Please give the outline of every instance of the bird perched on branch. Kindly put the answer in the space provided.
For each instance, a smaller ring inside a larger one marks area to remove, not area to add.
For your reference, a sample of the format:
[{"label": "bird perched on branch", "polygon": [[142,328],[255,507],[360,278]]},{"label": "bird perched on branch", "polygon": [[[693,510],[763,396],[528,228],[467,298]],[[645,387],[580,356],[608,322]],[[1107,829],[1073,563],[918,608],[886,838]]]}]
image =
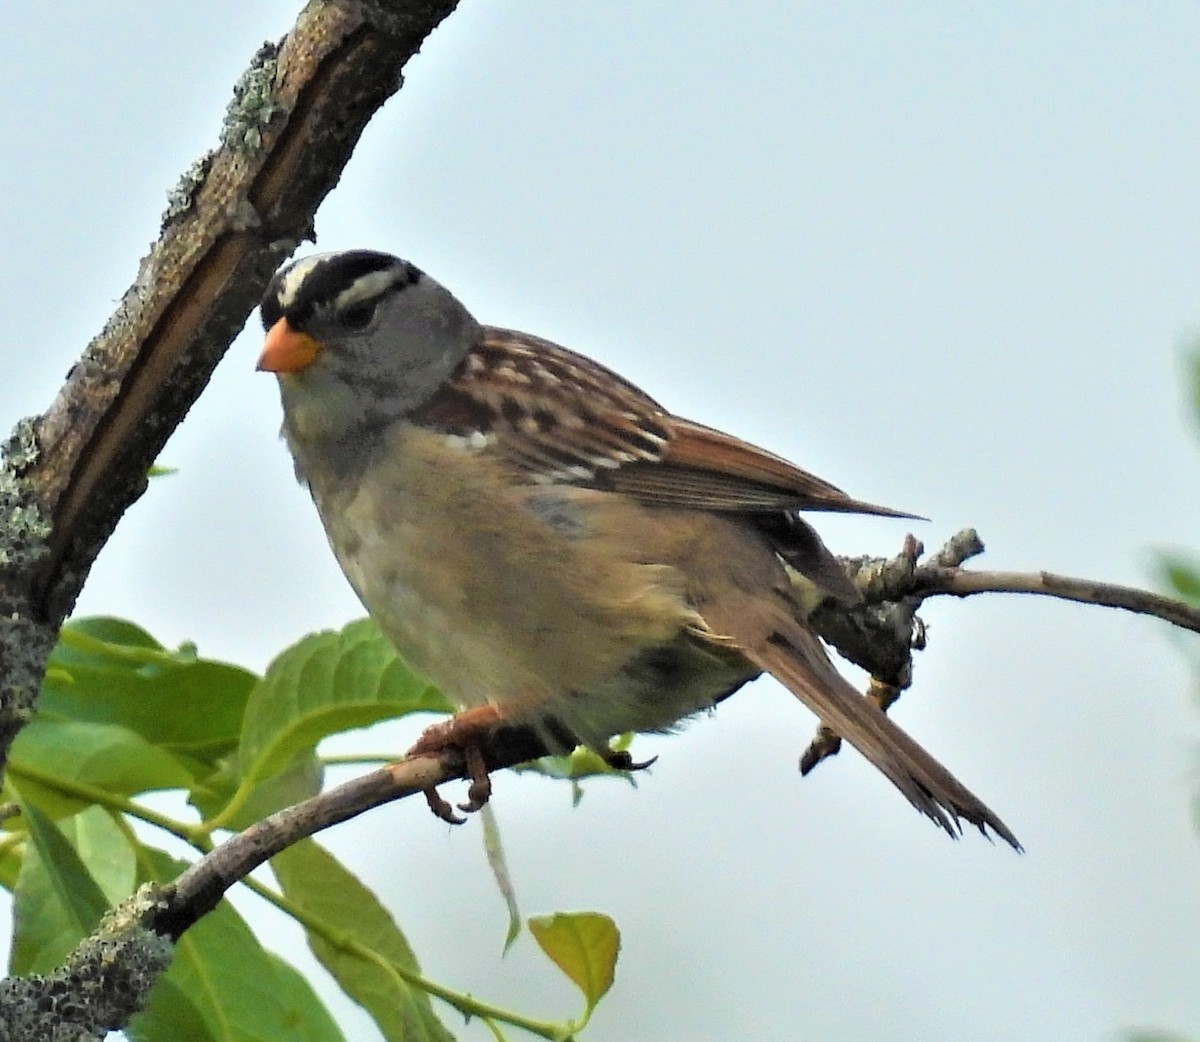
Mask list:
[{"label": "bird perched on branch", "polygon": [[[807,625],[794,580],[800,575],[839,602],[855,603],[861,594],[799,511],[829,511],[908,516],[855,499],[773,454],[669,412],[631,383],[591,360],[534,336],[482,325],[442,286],[405,260],[374,251],[348,251],[307,257],[284,266],[270,282],[260,310],[268,335],[257,367],[278,375],[284,414],[283,432],[299,477],[310,489],[337,560],[371,616],[407,662],[439,685],[464,710],[426,732],[411,752],[433,754],[453,745],[463,750],[473,778],[467,810],[478,809],[491,791],[477,746],[488,729],[509,723],[533,727],[548,748],[563,752],[584,744],[609,757],[608,740],[618,733],[665,731],[767,671],[884,773],[914,806],[955,836],[963,820],[1018,844],[1002,821],[838,672]],[[450,806],[431,792],[431,807],[450,818]]]}]

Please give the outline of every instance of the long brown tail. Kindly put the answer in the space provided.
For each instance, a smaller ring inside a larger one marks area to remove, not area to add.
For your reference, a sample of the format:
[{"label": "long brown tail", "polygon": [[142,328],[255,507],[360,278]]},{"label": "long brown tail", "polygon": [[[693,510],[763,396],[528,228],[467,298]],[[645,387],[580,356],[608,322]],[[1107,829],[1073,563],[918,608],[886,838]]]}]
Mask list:
[{"label": "long brown tail", "polygon": [[765,640],[751,647],[740,645],[741,652],[755,664],[778,679],[836,733],[848,741],[897,786],[907,800],[956,839],[960,834],[963,819],[987,834],[989,828],[1019,852],[1022,848],[1014,835],[1003,822],[921,746],[872,703],[863,697],[832,665],[817,638],[797,623],[779,627]]}]

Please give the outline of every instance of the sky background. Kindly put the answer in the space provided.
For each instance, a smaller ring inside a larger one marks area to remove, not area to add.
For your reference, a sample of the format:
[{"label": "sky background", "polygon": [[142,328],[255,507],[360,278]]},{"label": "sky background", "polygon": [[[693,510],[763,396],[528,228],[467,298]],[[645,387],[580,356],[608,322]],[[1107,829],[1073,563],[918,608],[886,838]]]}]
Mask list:
[{"label": "sky background", "polygon": [[[375,247],[406,256],[453,290],[481,320],[543,335],[612,365],[676,411],[765,445],[860,497],[931,516],[914,530],[931,548],[967,524],[982,532],[989,568],[1052,571],[1138,585],[1152,584],[1155,547],[1200,546],[1197,444],[1183,393],[1181,353],[1200,327],[1200,18],[1193,4],[606,3],[601,0],[466,0],[407,67],[405,88],[379,113],[317,220],[320,249]],[[625,937],[616,981],[586,1039],[1035,1040],[1085,1042],[1149,1024],[1200,1037],[1200,850],[1193,827],[1198,720],[1184,643],[1156,620],[1047,600],[994,596],[929,604],[930,643],[894,716],[1005,818],[1027,848],[1022,857],[971,834],[951,843],[854,754],[799,779],[795,763],[814,721],[780,686],[762,680],[677,735],[634,746],[661,759],[637,788],[596,783],[573,811],[565,788],[535,778],[498,777],[495,803],[524,912],[595,908],[615,917]],[[291,27],[295,2],[70,0],[10,6],[0,44],[0,266],[7,332],[0,344],[0,427],[42,409],[134,276],[179,174],[215,140],[233,83],[261,42]],[[155,483],[100,556],[77,610],[132,617],[169,645],[194,639],[204,654],[259,668],[300,635],[360,616],[278,437],[275,381],[253,371],[262,332],[255,316],[162,456],[179,474]],[[338,827],[325,840],[384,897],[434,978],[537,1016],[572,1016],[578,999],[525,939],[502,961],[505,913],[484,865],[478,822],[450,831],[411,800]],[[816,517],[836,552],[892,554],[906,522]],[[245,898],[239,905],[291,957],[300,933]],[[358,736],[336,748],[401,748],[408,732]],[[350,1038],[376,1038],[363,1014],[333,1001]]]}]

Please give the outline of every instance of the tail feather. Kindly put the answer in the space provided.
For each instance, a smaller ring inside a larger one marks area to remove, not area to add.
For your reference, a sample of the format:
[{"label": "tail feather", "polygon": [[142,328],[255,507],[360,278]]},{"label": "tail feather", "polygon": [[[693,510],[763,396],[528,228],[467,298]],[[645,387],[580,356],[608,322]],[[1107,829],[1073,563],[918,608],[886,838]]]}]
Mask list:
[{"label": "tail feather", "polygon": [[763,671],[771,673],[814,712],[833,731],[851,743],[893,783],[914,806],[956,839],[960,834],[962,820],[977,826],[986,836],[989,829],[1019,851],[1023,848],[1004,822],[874,704],[863,697],[833,667],[816,637],[797,625],[776,632],[751,647],[740,645],[741,652]]}]

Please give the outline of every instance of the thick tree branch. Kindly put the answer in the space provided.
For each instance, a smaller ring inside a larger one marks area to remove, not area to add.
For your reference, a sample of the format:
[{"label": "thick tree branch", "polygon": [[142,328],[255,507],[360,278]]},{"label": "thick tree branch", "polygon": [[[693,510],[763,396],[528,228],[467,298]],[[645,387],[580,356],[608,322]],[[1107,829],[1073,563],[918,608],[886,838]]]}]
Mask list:
[{"label": "thick tree branch", "polygon": [[63,966],[48,975],[0,980],[0,1041],[5,1042],[86,1042],[105,1039],[109,1032],[125,1026],[171,961],[173,944],[150,927],[155,915],[163,909],[163,902],[154,887],[143,887],[106,915],[96,931],[77,946]]},{"label": "thick tree branch", "polygon": [[[0,450],[0,774],[14,736],[31,716],[50,651],[94,561],[124,512],[144,492],[149,468],[257,303],[273,270],[312,232],[316,208],[337,182],[368,120],[401,85],[401,69],[429,34],[456,7],[456,0],[311,0],[280,45],[264,44],[237,86],[224,122],[220,144],[187,170],[172,197],[159,236],[104,330],[88,345],[46,414],[21,423]],[[82,944],[68,965],[52,977],[3,982],[0,992],[0,1037],[101,1038],[138,1009],[167,957],[136,924]],[[100,987],[127,969],[118,987]]]},{"label": "thick tree branch", "polygon": [[339,0],[309,4],[281,45],[264,45],[237,87],[225,121],[221,144],[196,164],[176,190],[159,238],[102,334],[88,346],[51,409],[37,422],[38,458],[25,474],[50,525],[49,558],[37,578],[35,602],[44,618],[59,618],[70,608],[98,550],[123,512],[144,490],[148,468],[259,299],[272,272],[312,231],[315,210],[337,181],[371,115],[400,87],[400,70],[430,31],[453,9],[453,2],[372,3]]},{"label": "thick tree branch", "polygon": [[371,115],[400,87],[402,66],[456,3],[450,0],[313,0],[280,45],[264,45],[235,89],[218,146],[192,166],[175,190],[158,239],[105,328],[84,351],[49,411],[20,427],[0,460],[0,768],[19,725],[29,716],[49,650],[98,553],[126,509],[143,493],[149,466],[207,382],[213,369],[257,302],[273,270],[312,232],[315,210],[338,179]]}]

